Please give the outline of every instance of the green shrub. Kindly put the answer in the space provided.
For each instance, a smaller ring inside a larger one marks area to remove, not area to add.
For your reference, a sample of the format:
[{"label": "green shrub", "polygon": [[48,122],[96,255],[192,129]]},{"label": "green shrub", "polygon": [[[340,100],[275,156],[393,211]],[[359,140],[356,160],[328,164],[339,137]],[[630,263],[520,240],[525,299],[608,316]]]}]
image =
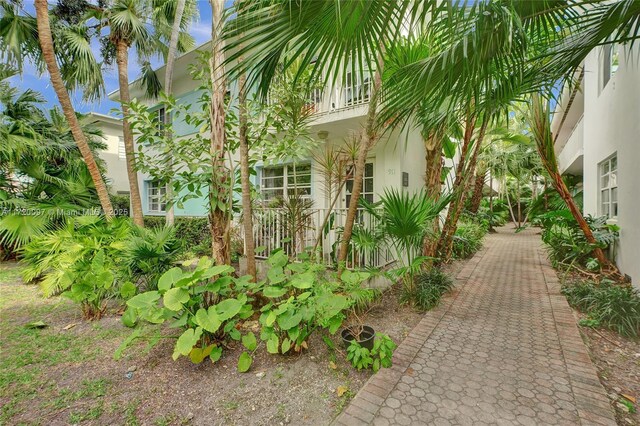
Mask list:
[{"label": "green shrub", "polygon": [[21,249],[22,263],[25,267],[22,272],[23,280],[27,282],[38,280],[45,296],[62,293],[80,304],[86,317],[99,317],[102,313],[107,299],[123,296],[120,291],[122,286],[129,282],[125,295],[135,294],[136,284],[144,288],[150,282],[155,282],[158,276],[172,266],[179,245],[171,229],[161,228],[157,230],[136,228],[128,218],[120,217],[108,222],[97,216],[81,216],[67,219],[64,226],[35,239]]},{"label": "green shrub", "polygon": [[119,195],[110,195],[110,197],[115,216],[130,216],[130,195],[123,195],[117,194]]},{"label": "green shrub", "polygon": [[565,285],[562,290],[570,305],[585,313],[597,324],[615,331],[623,336],[640,337],[640,293],[629,285],[614,284],[608,281],[597,283],[587,281]]},{"label": "green shrub", "polygon": [[393,353],[397,346],[389,336],[385,334],[376,334],[373,347],[371,350],[362,346],[354,339],[347,348],[347,360],[351,363],[353,367],[359,370],[371,368],[375,373],[381,368],[390,368],[392,365],[392,359]]},{"label": "green shrub", "polygon": [[[268,353],[286,353],[291,350],[298,352],[307,347],[309,336],[318,328],[328,329],[332,335],[340,328],[345,318],[345,311],[352,306],[353,302],[347,295],[341,294],[343,290],[333,273],[328,273],[323,265],[306,262],[298,263],[289,263],[289,259],[283,251],[276,251],[267,260],[270,268],[267,274],[267,280],[256,285],[256,290],[269,302],[260,309],[261,339],[266,342]],[[365,280],[370,275],[360,272],[359,278]]]},{"label": "green shrub", "polygon": [[589,216],[585,218],[596,240],[595,246],[587,242],[583,232],[568,209],[549,212],[538,217],[543,228],[542,239],[548,249],[548,257],[554,267],[567,266],[573,265],[592,270],[598,270],[600,266],[592,256],[593,248],[598,247],[606,251],[611,245],[615,244],[618,234],[618,227],[614,225],[608,225],[605,217],[596,218]]},{"label": "green shrub", "polygon": [[414,277],[414,282],[413,291],[405,291],[402,296],[402,300],[406,302],[411,302],[419,309],[425,311],[429,310],[438,305],[442,295],[450,290],[453,286],[453,280],[446,274],[434,266],[430,270],[421,272]]},{"label": "green shrub", "polygon": [[[211,254],[211,236],[209,226],[208,218],[204,217],[176,217],[174,222],[175,234],[182,243],[182,258],[189,258],[205,256]],[[145,226],[149,228],[160,228],[164,227],[166,221],[164,216],[144,216]]]},{"label": "green shrub", "polygon": [[[127,301],[128,308],[122,318],[124,325],[132,327],[140,320],[155,324],[160,324],[170,320],[170,327],[184,330],[177,338],[172,357],[175,361],[181,356],[189,356],[192,362],[199,363],[208,358],[213,362],[217,361],[222,354],[222,345],[227,338],[241,342],[252,351],[256,349],[255,336],[250,332],[243,337],[236,327],[239,321],[249,318],[254,312],[245,290],[248,283],[248,277],[237,279],[230,274],[235,270],[227,265],[212,266],[212,260],[203,256],[192,271],[185,271],[178,267],[166,271],[157,282],[157,290],[148,291],[137,295]],[[141,337],[142,328],[137,328],[129,338],[118,349],[117,356],[134,340]],[[239,368],[247,372],[251,363],[251,354],[241,355]],[[160,330],[156,329],[155,334],[150,337],[153,344],[158,342]],[[187,261],[183,266],[190,267]]]},{"label": "green shrub", "polygon": [[22,262],[25,266],[22,273],[25,282],[41,279],[40,285],[46,297],[60,292],[81,304],[83,312],[87,318],[100,318],[106,305],[106,300],[118,296],[121,285],[128,281],[127,271],[120,268],[120,254],[131,234],[132,225],[128,219],[116,218],[108,223],[97,216],[82,216],[67,219],[66,224],[59,229],[35,239],[21,249]]},{"label": "green shrub", "polygon": [[483,239],[486,234],[486,228],[480,224],[472,222],[459,222],[453,238],[453,257],[459,259],[465,259],[470,257],[478,251],[482,246]]}]

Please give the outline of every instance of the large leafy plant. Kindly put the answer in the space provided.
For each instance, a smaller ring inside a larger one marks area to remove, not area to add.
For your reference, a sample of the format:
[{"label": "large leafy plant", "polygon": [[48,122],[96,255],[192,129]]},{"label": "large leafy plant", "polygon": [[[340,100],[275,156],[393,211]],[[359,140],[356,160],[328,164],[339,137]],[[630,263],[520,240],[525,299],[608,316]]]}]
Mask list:
[{"label": "large leafy plant", "polygon": [[[237,279],[230,274],[235,270],[229,265],[212,265],[211,259],[203,256],[192,271],[176,267],[168,270],[158,280],[157,289],[139,294],[127,301],[128,308],[123,316],[123,323],[128,326],[134,326],[140,320],[155,324],[170,322],[169,327],[183,330],[177,337],[172,357],[175,361],[181,356],[187,356],[195,363],[199,363],[208,358],[215,363],[222,354],[222,343],[227,339],[241,341],[250,351],[255,350],[256,340],[254,334],[242,336],[237,327],[239,321],[249,318],[253,313],[250,299],[245,292],[249,277]],[[251,355],[246,353],[241,356],[239,367],[247,371],[251,363]],[[134,338],[139,336],[141,332],[139,328],[134,333]],[[184,267],[191,267],[190,262],[185,262]],[[134,339],[125,340],[125,346]]]},{"label": "large leafy plant", "polygon": [[397,346],[389,336],[384,334],[376,334],[372,350],[362,346],[354,339],[347,349],[347,359],[357,370],[367,369],[371,368],[375,373],[381,368],[388,368],[392,366],[392,355]]},{"label": "large leafy plant", "polygon": [[347,295],[340,294],[341,288],[334,276],[328,273],[322,265],[307,262],[297,263],[290,263],[288,257],[281,251],[276,251],[267,261],[270,267],[265,281],[258,284],[258,290],[269,302],[261,308],[260,323],[262,327],[260,338],[266,342],[268,353],[286,353],[292,350],[298,352],[307,347],[309,336],[319,328],[327,329],[332,335],[340,328],[345,318],[344,311],[351,307],[352,301]]}]

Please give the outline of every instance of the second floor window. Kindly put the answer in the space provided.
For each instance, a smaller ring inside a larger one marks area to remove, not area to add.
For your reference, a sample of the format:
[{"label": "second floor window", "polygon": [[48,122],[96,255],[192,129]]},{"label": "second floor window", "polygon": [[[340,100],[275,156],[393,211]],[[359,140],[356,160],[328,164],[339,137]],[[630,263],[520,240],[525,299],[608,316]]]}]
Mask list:
[{"label": "second floor window", "polygon": [[609,218],[616,218],[618,214],[618,204],[617,163],[617,155],[615,155],[599,164],[599,199],[600,203],[599,210],[599,214],[606,216]]},{"label": "second floor window", "polygon": [[603,46],[602,77],[602,88],[604,88],[616,72],[619,66],[619,59],[618,44],[608,44]]},{"label": "second floor window", "polygon": [[165,127],[165,117],[166,112],[164,107],[162,107],[154,111],[155,116],[156,126],[157,129],[159,134],[163,132]]},{"label": "second floor window", "polygon": [[162,185],[155,181],[149,181],[148,183],[147,192],[148,208],[150,212],[166,212],[166,185]]},{"label": "second floor window", "polygon": [[126,153],[124,141],[124,137],[123,136],[119,136],[118,139],[118,157],[123,160],[126,159]]},{"label": "second floor window", "polygon": [[311,164],[307,163],[303,164],[296,164],[294,169],[293,164],[266,167],[262,169],[261,178],[261,193],[264,200],[269,201],[280,198],[291,197],[297,195],[307,198],[311,196]]}]

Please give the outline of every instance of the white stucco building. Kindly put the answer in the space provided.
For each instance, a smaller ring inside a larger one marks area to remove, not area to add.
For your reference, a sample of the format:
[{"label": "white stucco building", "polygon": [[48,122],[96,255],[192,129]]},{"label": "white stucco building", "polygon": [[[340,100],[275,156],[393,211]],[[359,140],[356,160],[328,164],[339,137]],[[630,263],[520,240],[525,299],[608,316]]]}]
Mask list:
[{"label": "white stucco building", "polygon": [[107,182],[109,190],[112,194],[127,194],[130,192],[127,172],[122,125],[122,121],[118,118],[93,112],[86,115],[84,119],[87,122],[92,124],[102,131],[103,135],[103,141],[107,146],[106,150],[99,153],[101,159],[105,161]]},{"label": "white stucco building", "polygon": [[579,71],[581,83],[576,90],[566,89],[558,106],[552,124],[552,131],[556,139],[556,151],[561,172],[583,176],[584,213],[596,216],[606,215],[610,221],[620,226],[620,239],[615,251],[616,261],[622,272],[630,277],[635,287],[640,287],[640,58],[640,47],[636,44],[631,51],[626,45],[603,46],[592,51],[585,60],[583,69]]}]

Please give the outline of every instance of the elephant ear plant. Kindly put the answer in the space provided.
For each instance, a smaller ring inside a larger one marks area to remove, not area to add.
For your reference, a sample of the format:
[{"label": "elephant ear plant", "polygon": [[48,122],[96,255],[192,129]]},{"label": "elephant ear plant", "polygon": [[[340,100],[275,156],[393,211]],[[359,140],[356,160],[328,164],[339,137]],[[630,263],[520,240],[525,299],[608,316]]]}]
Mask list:
[{"label": "elephant ear plant", "polygon": [[267,260],[271,267],[267,275],[267,280],[258,284],[259,291],[268,302],[261,309],[260,323],[261,327],[261,339],[266,342],[268,353],[286,353],[292,350],[298,352],[308,347],[308,339],[316,329],[327,329],[332,335],[340,328],[345,318],[344,312],[349,308],[352,302],[348,296],[340,293],[342,289],[338,283],[329,279],[331,275],[327,273],[323,265],[308,262],[290,263],[288,257],[281,251],[277,251]]},{"label": "elephant ear plant", "polygon": [[[245,287],[248,277],[236,278],[230,275],[234,270],[230,265],[212,265],[212,260],[203,256],[192,271],[186,271],[177,267],[166,271],[157,282],[157,290],[144,292],[133,297],[126,302],[128,307],[122,318],[124,324],[133,328],[140,320],[154,324],[161,324],[170,321],[169,327],[179,329],[180,333],[175,335],[176,341],[172,357],[175,361],[181,356],[188,356],[193,363],[199,363],[208,358],[215,363],[222,355],[222,342],[228,339],[242,342],[250,352],[256,349],[256,338],[251,332],[243,337],[237,327],[239,321],[249,318],[253,313],[250,298],[242,291]],[[143,329],[138,327],[121,346],[115,356],[119,357],[124,349],[135,340],[142,337]],[[251,353],[244,352],[239,359],[238,370],[247,371],[252,363]],[[160,332],[158,328],[150,338],[151,346],[160,340]],[[185,267],[191,266],[187,261]],[[212,304],[207,300],[214,300]]]}]

